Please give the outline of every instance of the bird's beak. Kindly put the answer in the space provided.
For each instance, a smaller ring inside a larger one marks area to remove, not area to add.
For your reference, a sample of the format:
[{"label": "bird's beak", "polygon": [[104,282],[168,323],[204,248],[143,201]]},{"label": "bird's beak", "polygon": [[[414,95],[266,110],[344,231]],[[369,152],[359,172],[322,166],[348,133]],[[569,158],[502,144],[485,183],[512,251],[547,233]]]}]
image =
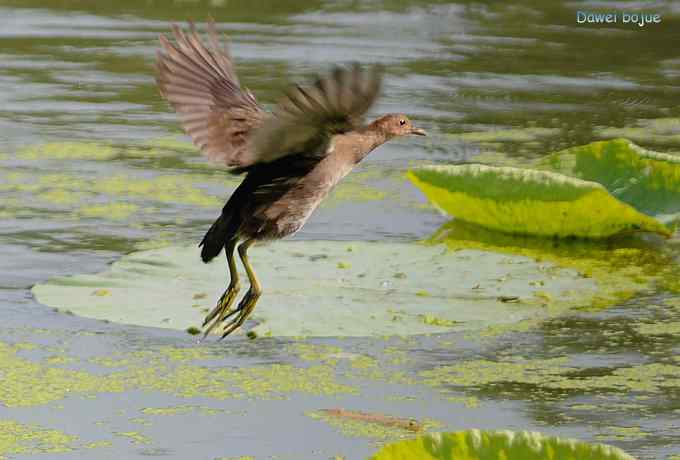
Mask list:
[{"label": "bird's beak", "polygon": [[410,134],[415,135],[421,136],[425,136],[428,134],[423,129],[417,128],[416,129],[415,127],[411,129]]}]

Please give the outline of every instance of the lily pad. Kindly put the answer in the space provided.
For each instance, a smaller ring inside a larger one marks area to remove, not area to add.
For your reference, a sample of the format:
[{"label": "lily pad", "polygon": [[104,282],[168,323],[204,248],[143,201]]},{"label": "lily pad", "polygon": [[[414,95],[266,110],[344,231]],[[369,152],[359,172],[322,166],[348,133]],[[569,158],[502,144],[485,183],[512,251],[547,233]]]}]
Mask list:
[{"label": "lily pad", "polygon": [[595,142],[554,153],[542,160],[541,165],[552,170],[585,180],[599,182],[618,199],[633,206],[637,209],[651,215],[680,213],[680,156],[655,152],[643,148],[626,139],[616,139],[607,141]]},{"label": "lily pad", "polygon": [[[403,335],[443,332],[450,330],[476,330],[493,325],[513,323],[542,314],[549,297],[555,299],[573,298],[586,304],[598,294],[597,282],[581,276],[574,270],[535,261],[529,258],[473,249],[452,251],[443,246],[430,246],[421,244],[313,241],[292,241],[253,247],[250,258],[265,290],[252,317],[257,335],[296,336],[365,336]],[[59,278],[35,286],[32,291],[39,301],[49,306],[70,311],[79,315],[123,323],[185,330],[191,326],[200,325],[207,309],[211,309],[228,282],[228,271],[223,257],[208,265],[201,264],[196,246],[155,249],[131,254],[116,262],[106,273]],[[502,302],[508,296],[519,298],[517,302]],[[247,278],[242,274],[242,285],[247,286]]]},{"label": "lily pad", "polygon": [[669,231],[664,225],[652,218],[617,200],[601,184],[568,177],[554,172],[482,165],[429,165],[409,171],[408,176],[436,206],[459,219],[501,232],[552,237],[570,237],[603,238],[617,234],[638,231],[654,232],[669,236]]},{"label": "lily pad", "polygon": [[489,459],[530,460],[576,459],[581,460],[634,460],[634,458],[618,448],[601,444],[589,444],[574,440],[542,435],[536,432],[484,431],[474,429],[460,432],[427,434],[414,439],[397,442],[384,447],[370,460],[405,460],[409,459],[430,460],[485,460]]}]

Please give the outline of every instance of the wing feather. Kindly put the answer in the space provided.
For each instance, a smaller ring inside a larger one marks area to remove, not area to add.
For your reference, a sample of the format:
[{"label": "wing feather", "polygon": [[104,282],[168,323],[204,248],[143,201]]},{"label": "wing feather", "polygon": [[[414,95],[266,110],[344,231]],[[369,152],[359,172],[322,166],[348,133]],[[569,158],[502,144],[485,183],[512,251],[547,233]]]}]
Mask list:
[{"label": "wing feather", "polygon": [[211,159],[235,168],[235,172],[245,171],[258,164],[269,163],[289,155],[321,158],[327,151],[326,146],[331,136],[359,128],[363,122],[363,117],[379,95],[382,75],[382,70],[378,65],[364,70],[357,63],[347,67],[335,67],[328,76],[318,78],[312,85],[294,85],[279,103],[272,115],[264,111],[250,91],[241,88],[227,47],[221,44],[214,24],[211,20],[207,25],[208,39],[202,42],[192,22],[187,33],[177,26],[173,26],[174,45],[164,34],[160,36],[161,48],[157,54],[158,84],[162,95],[178,112],[185,130],[200,149]]},{"label": "wing feather", "polygon": [[174,44],[164,35],[160,36],[161,48],[157,54],[157,79],[161,94],[178,112],[185,130],[200,149],[212,160],[234,167],[245,166],[244,159],[253,155],[246,155],[249,134],[270,115],[261,108],[250,91],[241,88],[226,46],[221,46],[214,23],[210,21],[207,26],[208,34],[207,46],[201,41],[195,27],[191,22],[188,34],[177,26],[173,26]]},{"label": "wing feather", "polygon": [[382,77],[382,67],[374,66],[366,70],[361,68],[357,63],[347,67],[337,67],[328,75],[307,86],[295,85],[286,94],[274,111],[275,116],[266,120],[253,133],[251,148],[247,150],[244,164],[270,162],[287,155],[298,155],[321,156],[326,154],[325,146],[332,135],[347,132],[362,126],[364,116],[379,95]]}]

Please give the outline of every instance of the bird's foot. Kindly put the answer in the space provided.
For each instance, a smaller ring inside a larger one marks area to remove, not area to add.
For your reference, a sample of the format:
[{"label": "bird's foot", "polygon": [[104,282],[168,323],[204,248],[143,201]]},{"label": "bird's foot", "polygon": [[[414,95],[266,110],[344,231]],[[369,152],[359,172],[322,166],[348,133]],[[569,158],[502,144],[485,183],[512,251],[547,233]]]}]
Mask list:
[{"label": "bird's foot", "polygon": [[251,287],[239,304],[236,309],[232,311],[221,320],[223,321],[233,315],[237,315],[233,319],[224,325],[223,333],[221,339],[225,338],[228,335],[241,326],[250,315],[254,309],[256,303],[261,293],[254,291]]},{"label": "bird's foot", "polygon": [[204,329],[209,323],[210,325],[205,331],[203,336],[204,338],[219,324],[228,318],[231,307],[237,297],[240,287],[238,284],[230,285],[222,295],[218,301],[216,307],[206,315],[203,325]]}]

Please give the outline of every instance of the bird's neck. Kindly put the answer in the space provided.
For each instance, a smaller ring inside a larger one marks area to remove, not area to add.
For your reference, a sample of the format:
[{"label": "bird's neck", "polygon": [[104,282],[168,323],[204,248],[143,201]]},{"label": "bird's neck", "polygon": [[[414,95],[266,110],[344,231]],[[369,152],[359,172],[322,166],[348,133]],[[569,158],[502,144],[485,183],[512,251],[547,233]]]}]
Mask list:
[{"label": "bird's neck", "polygon": [[389,140],[384,131],[375,129],[373,129],[372,125],[368,125],[366,128],[357,132],[358,136],[357,142],[355,141],[358,148],[356,151],[357,156],[356,161],[359,162],[373,150]]}]

